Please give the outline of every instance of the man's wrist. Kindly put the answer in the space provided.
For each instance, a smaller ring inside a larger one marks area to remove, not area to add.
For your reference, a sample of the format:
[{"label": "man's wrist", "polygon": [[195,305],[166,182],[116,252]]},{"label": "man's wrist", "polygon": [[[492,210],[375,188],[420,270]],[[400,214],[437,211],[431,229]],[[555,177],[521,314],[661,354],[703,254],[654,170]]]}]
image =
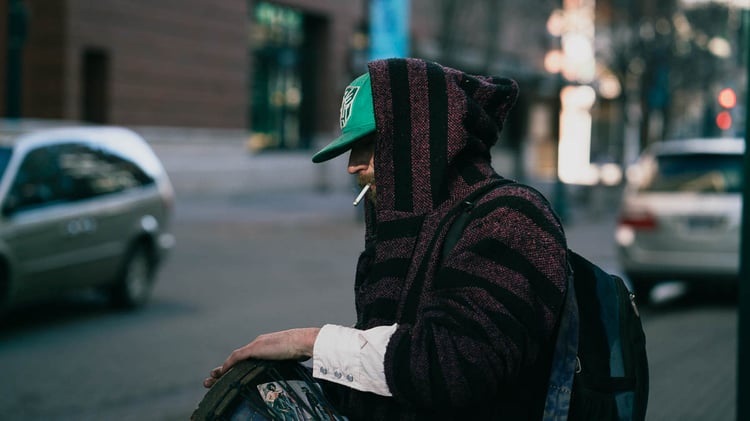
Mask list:
[{"label": "man's wrist", "polygon": [[314,346],[317,338],[320,331],[320,327],[313,327],[304,329],[303,340],[304,344],[302,353],[307,357],[312,359],[314,351]]}]

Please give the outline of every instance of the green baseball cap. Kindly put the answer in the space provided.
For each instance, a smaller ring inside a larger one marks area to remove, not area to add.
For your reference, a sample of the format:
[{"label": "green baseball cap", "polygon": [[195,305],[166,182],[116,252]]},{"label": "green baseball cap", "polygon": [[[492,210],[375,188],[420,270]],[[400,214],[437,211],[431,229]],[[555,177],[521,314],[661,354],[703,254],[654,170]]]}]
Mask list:
[{"label": "green baseball cap", "polygon": [[340,123],[342,135],[317,152],[312,158],[313,163],[320,163],[336,157],[351,149],[353,143],[362,137],[375,131],[376,129],[372,97],[371,83],[369,73],[365,73],[354,80],[345,90],[340,109]]}]

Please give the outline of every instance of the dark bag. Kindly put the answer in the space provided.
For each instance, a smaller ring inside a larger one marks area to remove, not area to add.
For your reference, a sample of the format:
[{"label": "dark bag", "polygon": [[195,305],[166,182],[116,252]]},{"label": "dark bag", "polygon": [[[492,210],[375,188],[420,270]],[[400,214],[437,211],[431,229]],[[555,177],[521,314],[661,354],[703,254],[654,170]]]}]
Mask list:
[{"label": "dark bag", "polygon": [[256,421],[289,420],[340,421],[345,420],[327,400],[320,385],[313,379],[310,368],[294,361],[274,361],[247,359],[239,362],[220,378],[204,396],[192,414],[191,421],[210,421],[241,420]]},{"label": "dark bag", "polygon": [[[620,278],[606,272],[596,265],[569,249],[569,260],[573,273],[565,306],[558,337],[545,411],[546,420],[644,420],[648,401],[649,375],[644,333],[634,295]],[[560,394],[570,398],[568,416],[546,416],[566,411],[554,411]],[[572,391],[558,390],[555,379],[570,379],[570,361],[573,361]],[[574,358],[559,352],[562,347],[576,349]],[[576,323],[578,327],[577,349],[572,347],[575,340],[573,331]],[[560,363],[565,357],[569,363]]]},{"label": "dark bag", "polygon": [[[644,333],[634,295],[620,278],[607,272],[573,251],[568,249],[569,260],[572,270],[560,321],[545,405],[544,421],[571,421],[644,420],[648,401],[649,375]],[[463,211],[448,230],[441,257],[445,258],[458,240],[469,220],[474,201],[462,202]]]}]

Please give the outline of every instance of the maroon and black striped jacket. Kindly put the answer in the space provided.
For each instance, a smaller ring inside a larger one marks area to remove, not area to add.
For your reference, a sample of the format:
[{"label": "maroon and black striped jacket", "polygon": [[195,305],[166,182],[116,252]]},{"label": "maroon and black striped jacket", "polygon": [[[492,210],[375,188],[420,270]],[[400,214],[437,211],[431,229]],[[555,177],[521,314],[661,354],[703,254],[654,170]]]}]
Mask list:
[{"label": "maroon and black striped jacket", "polygon": [[416,419],[540,419],[558,314],[563,302],[568,271],[566,242],[562,227],[546,200],[535,190],[519,183],[507,183],[482,195],[461,238],[443,261],[440,255],[446,232],[466,198],[502,178],[491,167],[489,150],[496,142],[502,125],[517,96],[517,83],[508,79],[469,75],[431,62],[415,59],[392,59],[369,62],[377,129],[375,156],[376,203],[367,201],[365,247],[358,264],[355,291],[358,329],[398,323],[398,329],[391,338],[385,356],[385,376],[393,397],[387,398],[342,388],[338,406],[351,419],[411,420]]}]

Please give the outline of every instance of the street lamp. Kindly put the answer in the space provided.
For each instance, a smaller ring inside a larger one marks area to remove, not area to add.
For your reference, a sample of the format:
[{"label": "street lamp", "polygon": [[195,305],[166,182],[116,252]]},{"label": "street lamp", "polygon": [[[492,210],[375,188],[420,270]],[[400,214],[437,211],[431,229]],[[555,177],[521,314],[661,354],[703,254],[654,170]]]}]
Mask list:
[{"label": "street lamp", "polygon": [[593,46],[594,30],[595,0],[581,0],[577,1],[563,1],[563,8],[553,11],[547,22],[547,30],[551,35],[560,39],[560,49],[548,51],[544,61],[545,69],[550,73],[556,75],[558,88],[554,117],[558,120],[555,124],[556,156],[556,173],[553,199],[555,207],[561,218],[565,221],[567,214],[567,203],[564,183],[593,184],[599,180],[596,170],[590,163],[591,131],[591,110],[596,98],[596,94],[589,84],[593,81],[595,73],[595,60]]}]

